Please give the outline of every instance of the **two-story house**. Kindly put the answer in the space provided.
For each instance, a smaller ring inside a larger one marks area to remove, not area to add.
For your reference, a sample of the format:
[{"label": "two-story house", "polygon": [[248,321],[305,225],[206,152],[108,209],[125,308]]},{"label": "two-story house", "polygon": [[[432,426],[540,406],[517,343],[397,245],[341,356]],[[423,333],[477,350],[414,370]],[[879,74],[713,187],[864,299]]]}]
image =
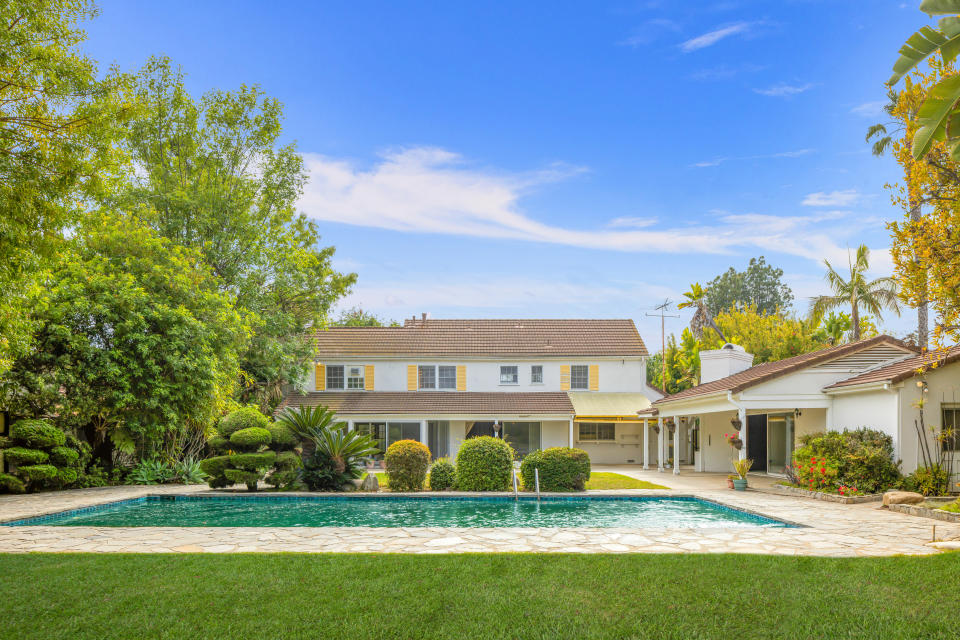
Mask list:
[{"label": "two-story house", "polygon": [[661,395],[646,385],[646,348],[632,320],[527,319],[521,320],[438,320],[423,318],[408,319],[402,327],[336,327],[315,332],[316,360],[304,389],[288,395],[281,406],[322,405],[332,408],[349,427],[373,435],[383,450],[399,439],[415,439],[428,445],[434,457],[454,456],[465,439],[482,435],[494,435],[506,439],[521,456],[538,449],[556,446],[578,446],[587,450],[595,462],[641,462],[644,420],[636,414]]}]

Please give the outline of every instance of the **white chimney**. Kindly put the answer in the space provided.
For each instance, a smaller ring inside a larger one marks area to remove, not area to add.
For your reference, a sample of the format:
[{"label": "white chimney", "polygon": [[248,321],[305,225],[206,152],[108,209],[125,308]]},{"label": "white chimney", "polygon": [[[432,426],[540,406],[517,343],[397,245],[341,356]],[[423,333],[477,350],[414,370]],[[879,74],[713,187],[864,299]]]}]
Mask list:
[{"label": "white chimney", "polygon": [[745,370],[751,367],[753,362],[753,355],[745,351],[741,346],[730,343],[726,343],[718,350],[699,351],[701,365],[700,382],[701,384],[727,377]]}]

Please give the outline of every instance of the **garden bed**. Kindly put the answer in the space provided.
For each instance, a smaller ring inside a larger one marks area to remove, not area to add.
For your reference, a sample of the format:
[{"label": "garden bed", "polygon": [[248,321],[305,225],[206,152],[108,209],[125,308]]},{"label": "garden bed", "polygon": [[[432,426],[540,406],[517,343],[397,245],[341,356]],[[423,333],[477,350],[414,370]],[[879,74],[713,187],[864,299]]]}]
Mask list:
[{"label": "garden bed", "polygon": [[831,493],[817,491],[813,491],[783,484],[774,484],[773,488],[787,494],[816,499],[824,501],[845,504],[855,504],[877,502],[882,501],[882,494],[873,494],[854,496],[847,496]]},{"label": "garden bed", "polygon": [[960,523],[960,513],[945,511],[937,507],[955,502],[953,497],[942,501],[942,505],[937,499],[929,499],[926,503],[918,505],[898,504],[890,505],[889,510],[916,516],[929,518],[952,523]]}]

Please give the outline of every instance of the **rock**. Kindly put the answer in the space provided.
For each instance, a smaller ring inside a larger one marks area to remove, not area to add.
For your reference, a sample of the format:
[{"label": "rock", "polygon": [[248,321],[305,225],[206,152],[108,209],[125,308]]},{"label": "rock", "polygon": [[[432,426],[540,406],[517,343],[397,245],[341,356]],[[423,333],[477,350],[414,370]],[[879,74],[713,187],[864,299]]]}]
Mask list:
[{"label": "rock", "polygon": [[340,490],[343,492],[354,492],[358,490],[357,485],[351,481],[346,483],[342,485]]},{"label": "rock", "polygon": [[925,500],[924,496],[918,493],[903,491],[889,491],[883,494],[882,505],[887,507],[893,504],[918,504],[924,502]]},{"label": "rock", "polygon": [[368,473],[361,483],[360,487],[360,491],[375,492],[379,491],[379,483],[377,477],[374,473]]}]

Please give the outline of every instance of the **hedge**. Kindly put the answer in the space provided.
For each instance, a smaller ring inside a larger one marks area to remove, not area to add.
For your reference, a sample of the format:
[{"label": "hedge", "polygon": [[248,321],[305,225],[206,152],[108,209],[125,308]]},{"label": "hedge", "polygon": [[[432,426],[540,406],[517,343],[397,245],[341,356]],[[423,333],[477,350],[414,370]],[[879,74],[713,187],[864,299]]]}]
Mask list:
[{"label": "hedge", "polygon": [[49,458],[51,463],[59,467],[72,467],[79,461],[79,454],[76,450],[66,446],[56,447],[50,450]]},{"label": "hedge", "polygon": [[216,435],[209,439],[207,443],[211,451],[217,454],[224,454],[230,449],[230,442],[228,438],[220,435]]},{"label": "hedge", "polygon": [[265,470],[273,466],[277,456],[275,452],[267,450],[262,452],[236,454],[229,457],[229,463],[235,468],[247,471],[252,471]]},{"label": "hedge", "polygon": [[432,491],[442,491],[457,488],[456,468],[448,458],[441,458],[434,463],[430,470],[429,477],[429,486]]},{"label": "hedge", "polygon": [[229,468],[224,471],[225,478],[236,484],[245,484],[249,490],[254,491],[257,489],[257,484],[263,474],[254,471],[254,472],[237,469]]},{"label": "hedge", "polygon": [[220,420],[217,431],[224,437],[228,438],[234,433],[241,430],[254,427],[266,429],[269,424],[269,419],[257,409],[253,407],[246,407],[233,411]]},{"label": "hedge", "polygon": [[466,440],[459,449],[456,460],[458,490],[466,491],[505,491],[509,489],[511,480],[511,471],[515,452],[504,440],[486,435]]},{"label": "hedge", "polygon": [[32,483],[36,482],[40,482],[56,478],[58,470],[55,466],[47,464],[37,464],[39,465],[19,466],[16,471],[17,475],[27,480]]},{"label": "hedge", "polygon": [[427,446],[415,440],[406,439],[394,442],[388,448],[384,457],[384,464],[391,491],[418,491],[423,490],[431,455]]},{"label": "hedge", "polygon": [[269,444],[271,440],[271,434],[266,428],[254,427],[250,427],[234,432],[230,437],[230,443],[236,448],[240,450],[254,451],[259,448]]},{"label": "hedge", "polygon": [[300,444],[299,438],[290,428],[285,425],[278,423],[270,423],[267,428],[271,435],[271,446],[277,451],[288,451],[293,449]]},{"label": "hedge", "polygon": [[535,469],[539,469],[539,481],[541,492],[585,491],[585,485],[590,476],[590,462],[588,454],[582,449],[566,447],[555,447],[532,452],[525,457],[521,464],[521,472],[524,488],[529,491],[535,489]]},{"label": "hedge", "polygon": [[63,446],[66,442],[66,436],[64,432],[43,420],[19,420],[11,426],[10,435],[11,439],[25,445],[30,448],[49,448]]}]

